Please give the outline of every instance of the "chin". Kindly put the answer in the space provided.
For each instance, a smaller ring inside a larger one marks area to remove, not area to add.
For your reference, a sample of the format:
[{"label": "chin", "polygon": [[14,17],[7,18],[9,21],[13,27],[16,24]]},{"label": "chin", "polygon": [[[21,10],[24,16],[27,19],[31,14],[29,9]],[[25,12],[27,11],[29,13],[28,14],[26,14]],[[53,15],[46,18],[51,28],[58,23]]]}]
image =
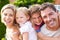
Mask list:
[{"label": "chin", "polygon": [[55,28],[57,26],[50,26],[50,28]]}]

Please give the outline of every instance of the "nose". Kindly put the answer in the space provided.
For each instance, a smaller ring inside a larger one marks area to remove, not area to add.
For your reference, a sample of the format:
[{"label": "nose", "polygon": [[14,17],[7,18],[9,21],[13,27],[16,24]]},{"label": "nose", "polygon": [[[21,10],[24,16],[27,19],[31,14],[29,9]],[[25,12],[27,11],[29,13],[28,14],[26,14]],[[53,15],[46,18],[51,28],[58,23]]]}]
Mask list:
[{"label": "nose", "polygon": [[47,19],[50,23],[51,19],[49,16]]},{"label": "nose", "polygon": [[36,21],[39,22],[39,20],[40,19],[36,18]]},{"label": "nose", "polygon": [[10,18],[11,17],[7,16],[6,19],[9,20]]}]

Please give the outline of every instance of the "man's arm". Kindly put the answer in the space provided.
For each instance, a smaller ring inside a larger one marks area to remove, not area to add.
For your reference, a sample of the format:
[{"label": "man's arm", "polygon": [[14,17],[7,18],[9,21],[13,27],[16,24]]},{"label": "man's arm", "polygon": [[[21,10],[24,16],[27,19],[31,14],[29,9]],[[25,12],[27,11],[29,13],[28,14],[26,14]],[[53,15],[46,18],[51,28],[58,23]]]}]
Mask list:
[{"label": "man's arm", "polygon": [[41,40],[60,40],[60,35],[56,37],[50,37],[45,35],[40,32],[38,32],[38,35]]}]

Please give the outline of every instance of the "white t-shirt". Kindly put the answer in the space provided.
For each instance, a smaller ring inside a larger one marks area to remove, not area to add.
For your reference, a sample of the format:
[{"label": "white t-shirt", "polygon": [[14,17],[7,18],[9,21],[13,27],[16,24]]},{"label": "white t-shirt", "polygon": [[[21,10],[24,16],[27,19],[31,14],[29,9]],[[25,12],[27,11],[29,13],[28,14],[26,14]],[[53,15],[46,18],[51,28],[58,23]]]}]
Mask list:
[{"label": "white t-shirt", "polygon": [[60,12],[60,5],[54,5],[56,9]]},{"label": "white t-shirt", "polygon": [[29,21],[24,24],[20,25],[21,29],[20,27],[19,29],[21,33],[21,34],[25,32],[28,32],[29,34],[29,40],[37,40],[37,35],[33,27],[32,26],[31,22]]},{"label": "white t-shirt", "polygon": [[13,32],[13,29],[7,28],[6,31],[6,39],[8,40],[12,40],[13,36],[13,34],[16,34],[18,32]]},{"label": "white t-shirt", "polygon": [[41,28],[41,32],[46,35],[51,37],[55,37],[60,35],[60,27],[59,29],[55,31],[51,31],[46,28],[46,24],[44,24]]}]

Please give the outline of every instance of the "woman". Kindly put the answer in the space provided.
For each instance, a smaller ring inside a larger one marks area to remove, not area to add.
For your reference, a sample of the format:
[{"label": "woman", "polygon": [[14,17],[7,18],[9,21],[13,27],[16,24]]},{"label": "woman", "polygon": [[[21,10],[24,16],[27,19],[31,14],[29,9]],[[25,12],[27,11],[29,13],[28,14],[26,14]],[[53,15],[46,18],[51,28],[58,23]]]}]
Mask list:
[{"label": "woman", "polygon": [[15,23],[15,14],[16,10],[14,5],[10,4],[8,4],[4,6],[1,10],[1,18],[2,24],[3,22],[6,26],[6,39],[9,40],[20,40],[19,37],[19,32],[18,27]]}]

